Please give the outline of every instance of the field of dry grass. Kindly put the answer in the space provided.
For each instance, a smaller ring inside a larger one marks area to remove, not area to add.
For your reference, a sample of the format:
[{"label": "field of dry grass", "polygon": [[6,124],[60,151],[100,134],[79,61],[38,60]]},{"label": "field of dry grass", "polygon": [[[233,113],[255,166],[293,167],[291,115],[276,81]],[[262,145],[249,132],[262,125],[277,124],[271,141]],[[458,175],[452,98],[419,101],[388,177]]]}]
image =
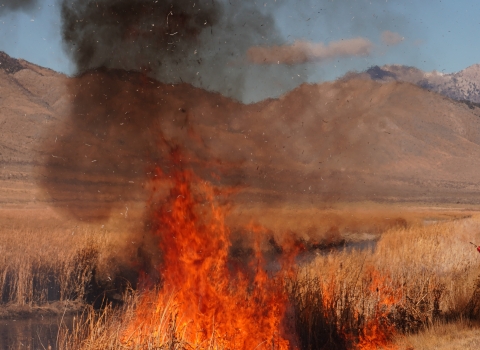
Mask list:
[{"label": "field of dry grass", "polygon": [[[294,311],[294,328],[289,331],[296,333],[299,348],[305,349],[431,349],[473,349],[478,347],[479,328],[476,321],[480,316],[480,256],[469,242],[480,242],[480,215],[465,219],[426,225],[415,225],[392,228],[383,233],[375,249],[362,251],[348,250],[320,254],[312,261],[299,267],[295,277],[288,280],[286,286]],[[129,343],[125,338],[126,331],[136,316],[135,309],[145,295],[135,294],[126,296],[127,303],[121,308],[107,308],[99,313],[92,309],[85,313],[72,332],[61,333],[61,349],[75,349],[82,350],[127,348],[132,349],[152,349],[156,348],[181,349],[191,348],[208,349],[220,349],[214,339],[202,344],[187,344],[177,322],[181,318],[166,300],[162,310],[153,310],[158,320],[158,329],[141,343]]]},{"label": "field of dry grass", "polygon": [[[355,241],[355,237],[367,232],[379,237],[374,249],[361,250],[341,249],[328,252],[311,251],[312,258],[298,266],[285,284],[295,321],[289,332],[296,335],[298,346],[303,349],[373,349],[377,348],[416,349],[473,349],[478,347],[480,308],[480,256],[469,242],[480,242],[480,214],[459,210],[436,210],[429,208],[395,214],[395,210],[357,211],[323,210],[316,212],[318,224],[328,222],[318,231],[312,232],[305,225],[306,239],[321,240],[339,237],[325,235],[333,226],[339,229],[333,234]],[[166,348],[173,349],[199,348],[204,349],[221,349],[213,337],[208,344],[189,344],[182,336],[184,322],[169,300],[163,300],[164,309],[155,312],[158,329],[139,344],[129,343],[124,334],[135,319],[138,305],[155,296],[155,292],[135,291],[124,284],[120,289],[116,284],[128,268],[138,263],[140,252],[149,244],[138,232],[142,230],[139,217],[127,220],[122,212],[119,217],[103,223],[81,223],[63,218],[50,209],[0,209],[0,316],[8,317],[11,308],[36,309],[57,302],[83,309],[83,316],[78,318],[73,329],[61,328],[58,349],[84,350],[129,348],[134,349]],[[122,306],[111,304],[99,310],[87,305],[93,284],[103,283],[102,289],[117,288]],[[282,223],[286,227],[293,227],[299,222],[295,213],[286,212],[275,221],[273,211],[261,219],[270,232],[275,232]],[[286,244],[286,235],[276,234],[278,244]]]},{"label": "field of dry grass", "polygon": [[[0,304],[19,307],[30,307],[39,306],[56,301],[67,301],[84,300],[93,279],[101,281],[106,289],[116,288],[114,278],[121,275],[135,264],[151,264],[151,258],[154,254],[149,249],[156,250],[145,240],[143,215],[140,211],[118,212],[105,222],[88,223],[67,219],[60,213],[49,208],[37,206],[27,209],[0,209]],[[255,211],[263,213],[258,218],[259,224],[271,232],[280,244],[291,234],[304,241],[335,243],[345,240],[372,239],[391,227],[421,225],[425,219],[440,220],[450,220],[467,216],[470,214],[460,210],[438,211],[427,209],[412,211],[404,211],[399,215],[395,208],[386,209],[370,205],[366,207],[334,208],[316,210],[301,207],[269,208],[246,207],[234,209],[230,218],[229,226],[246,226]],[[0,310],[0,317],[5,312]]]},{"label": "field of dry grass", "polygon": [[234,208],[228,220],[229,227],[246,226],[253,216],[258,224],[272,232],[277,240],[281,243],[286,237],[287,241],[293,233],[298,238],[306,240],[315,240],[319,242],[335,242],[341,240],[353,241],[362,239],[362,235],[367,234],[372,238],[378,237],[382,233],[391,228],[398,227],[417,226],[460,219],[468,217],[474,212],[461,207],[433,207],[393,204],[382,204],[370,202],[354,203],[337,203],[329,205],[322,203],[315,204],[309,203],[286,203],[282,205],[263,205],[256,204],[240,205]]},{"label": "field of dry grass", "polygon": [[123,265],[127,266],[131,264],[129,260],[134,258],[140,242],[133,242],[130,225],[119,222],[110,222],[102,224],[88,224],[62,218],[56,213],[48,209],[4,209],[0,210],[0,317],[8,317],[10,313],[35,311],[60,302],[72,306],[82,305],[96,280],[114,283],[114,278],[119,272],[119,267]]},{"label": "field of dry grass", "polygon": [[423,331],[416,334],[397,336],[395,343],[400,350],[474,350],[480,348],[480,323],[463,320],[450,323],[435,323],[429,326]]},{"label": "field of dry grass", "polygon": [[300,277],[293,285],[294,299],[296,303],[297,330],[306,342],[316,344],[311,348],[340,349],[348,346],[353,336],[366,349],[384,346],[392,341],[395,334],[415,333],[439,321],[451,321],[463,317],[473,319],[478,318],[477,279],[480,274],[480,258],[469,242],[480,240],[480,217],[473,218],[433,225],[391,229],[384,233],[373,251],[347,251],[318,256],[313,262],[300,270]]}]

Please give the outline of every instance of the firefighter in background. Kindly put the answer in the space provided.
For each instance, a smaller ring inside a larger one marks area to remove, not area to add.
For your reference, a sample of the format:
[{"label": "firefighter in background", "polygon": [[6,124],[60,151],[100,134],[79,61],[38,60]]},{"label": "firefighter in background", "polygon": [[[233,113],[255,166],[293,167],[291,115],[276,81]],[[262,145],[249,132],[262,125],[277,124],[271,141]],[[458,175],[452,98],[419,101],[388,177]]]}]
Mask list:
[{"label": "firefighter in background", "polygon": [[480,253],[480,246],[478,246],[475,244],[471,242],[470,243],[475,246],[477,251]]}]

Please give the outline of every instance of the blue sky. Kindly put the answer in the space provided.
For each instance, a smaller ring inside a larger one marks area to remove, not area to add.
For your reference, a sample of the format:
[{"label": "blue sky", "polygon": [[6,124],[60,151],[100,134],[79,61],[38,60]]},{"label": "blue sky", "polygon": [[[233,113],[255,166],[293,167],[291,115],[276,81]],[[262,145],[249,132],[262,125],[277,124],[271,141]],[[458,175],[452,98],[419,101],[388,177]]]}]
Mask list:
[{"label": "blue sky", "polygon": [[[414,66],[427,71],[436,70],[448,73],[458,71],[476,63],[480,63],[480,47],[477,43],[477,34],[480,29],[480,1],[455,0],[424,0],[420,1],[408,0],[277,0],[257,1],[262,11],[273,15],[277,27],[286,45],[292,45],[295,41],[302,40],[313,44],[320,43],[327,44],[360,37],[369,40],[373,46],[367,55],[352,55],[311,62],[303,64],[305,75],[298,74],[298,68],[294,77],[298,83],[305,81],[316,82],[335,79],[350,70],[363,70],[373,65],[398,64]],[[12,12],[0,14],[0,49],[15,58],[23,58],[36,64],[69,74],[74,74],[75,68],[64,51],[61,39],[61,23],[58,0],[42,0],[36,8],[25,12]],[[381,36],[386,30],[404,37],[402,41],[393,45],[382,43]]]}]

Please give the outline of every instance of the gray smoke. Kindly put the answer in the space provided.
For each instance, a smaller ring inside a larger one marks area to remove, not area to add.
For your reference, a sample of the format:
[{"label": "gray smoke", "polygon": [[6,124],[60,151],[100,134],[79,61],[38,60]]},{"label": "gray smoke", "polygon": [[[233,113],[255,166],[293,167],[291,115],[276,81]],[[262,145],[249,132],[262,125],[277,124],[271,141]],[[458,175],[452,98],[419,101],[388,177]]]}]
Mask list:
[{"label": "gray smoke", "polygon": [[268,44],[279,44],[284,42],[278,34],[273,17],[265,12],[252,0],[236,1],[231,4],[218,0],[168,0],[164,1],[138,0],[70,1],[64,0],[62,4],[63,36],[66,49],[76,65],[78,75],[90,69],[104,68],[143,72],[164,83],[178,83],[185,82],[208,90],[220,92],[224,95],[241,99],[244,75],[248,67],[245,57],[248,48],[253,45]]}]

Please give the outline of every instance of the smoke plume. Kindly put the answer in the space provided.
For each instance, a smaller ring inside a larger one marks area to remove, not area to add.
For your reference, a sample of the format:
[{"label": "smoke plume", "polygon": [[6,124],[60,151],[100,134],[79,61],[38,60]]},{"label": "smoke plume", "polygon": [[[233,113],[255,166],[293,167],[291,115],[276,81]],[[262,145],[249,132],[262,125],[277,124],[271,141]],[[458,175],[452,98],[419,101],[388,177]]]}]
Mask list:
[{"label": "smoke plume", "polygon": [[297,64],[301,64],[309,62],[319,62],[332,59],[339,57],[360,56],[369,56],[374,44],[367,39],[363,38],[355,38],[351,39],[331,42],[327,45],[320,43],[314,43],[303,41],[295,41],[292,45],[288,45],[265,47],[260,46],[252,47],[248,50],[248,58],[250,62],[258,64],[286,64],[290,65]]},{"label": "smoke plume", "polygon": [[63,36],[66,50],[76,65],[78,74],[101,67],[129,71],[145,72],[148,76],[165,83],[177,83],[186,82],[211,91],[218,91],[224,95],[241,99],[246,66],[242,65],[234,65],[230,63],[244,56],[249,46],[266,41],[274,43],[281,43],[273,18],[269,15],[261,12],[253,0],[242,1],[229,4],[219,0],[177,0],[157,1],[143,0],[131,1],[127,0],[81,1],[62,1]]},{"label": "smoke plume", "polygon": [[[68,82],[70,101],[69,119],[63,124],[51,129],[48,137],[46,167],[42,177],[42,184],[50,196],[62,207],[81,217],[92,215],[101,218],[107,217],[111,209],[120,203],[145,201],[144,188],[156,165],[168,169],[169,152],[179,148],[191,165],[200,164],[197,171],[209,177],[216,163],[241,163],[245,158],[232,156],[215,157],[206,141],[197,135],[206,127],[215,135],[221,124],[217,107],[229,105],[224,96],[209,94],[207,101],[216,102],[216,106],[204,105],[205,92],[198,94],[188,83],[226,95],[241,96],[243,67],[232,67],[230,62],[245,52],[250,45],[276,33],[273,19],[257,9],[254,1],[237,2],[228,6],[222,1],[195,1],[191,0],[161,1],[140,0],[68,1],[64,0],[61,8],[64,45],[76,67],[77,75]],[[224,123],[234,116],[224,110]],[[76,214],[79,208],[94,212]]]},{"label": "smoke plume", "polygon": [[[69,114],[64,122],[49,130],[47,137],[45,167],[41,175],[43,188],[58,206],[79,217],[93,216],[103,218],[108,217],[112,209],[120,206],[123,214],[128,201],[145,202],[147,195],[145,189],[155,167],[159,166],[168,173],[170,152],[181,148],[184,164],[188,162],[199,176],[210,180],[219,178],[230,186],[258,184],[259,193],[269,186],[285,187],[282,182],[275,183],[266,175],[280,172],[302,173],[309,162],[307,135],[302,122],[282,125],[275,114],[269,119],[260,114],[262,104],[245,106],[227,97],[242,101],[246,79],[253,79],[256,86],[273,77],[287,90],[299,84],[292,76],[308,76],[310,68],[297,63],[315,62],[342,56],[369,55],[374,45],[364,37],[334,42],[327,45],[300,41],[287,47],[271,13],[252,0],[226,2],[222,0],[168,0],[162,1],[140,0],[61,0],[63,46],[76,67],[76,74],[68,81]],[[294,127],[300,140],[290,147],[289,138]],[[303,104],[297,118],[304,114],[316,115],[313,110],[307,111]],[[280,61],[286,65],[261,66],[253,63],[276,63]],[[276,129],[276,142],[266,135]],[[327,2],[324,6],[335,7],[340,5]],[[271,163],[278,158],[278,170]],[[78,208],[91,211],[84,215]],[[291,113],[285,107],[281,113]],[[284,6],[284,0],[275,2]]]}]

